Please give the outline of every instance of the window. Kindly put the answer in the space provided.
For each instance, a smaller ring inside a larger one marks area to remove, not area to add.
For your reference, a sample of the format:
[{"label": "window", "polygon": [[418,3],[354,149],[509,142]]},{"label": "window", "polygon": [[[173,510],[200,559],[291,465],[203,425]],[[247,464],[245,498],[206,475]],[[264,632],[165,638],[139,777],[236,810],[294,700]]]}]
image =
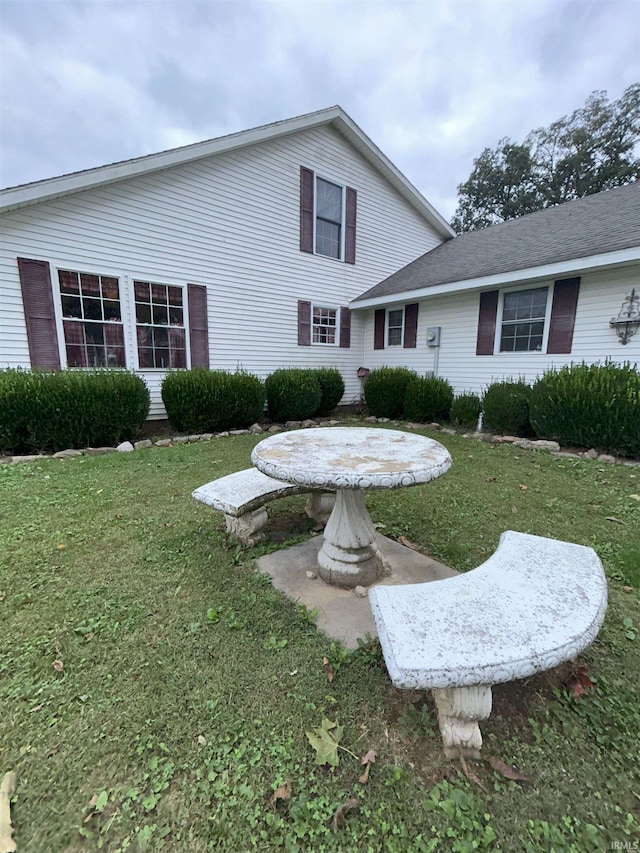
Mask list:
[{"label": "window", "polygon": [[337,259],[341,259],[342,227],[342,212],[343,208],[342,199],[343,192],[341,187],[320,178],[316,178],[316,236],[315,247],[316,253]]},{"label": "window", "polygon": [[314,344],[326,344],[335,345],[337,342],[337,322],[338,310],[334,308],[319,307],[314,305],[312,318],[312,340]]},{"label": "window", "polygon": [[63,321],[63,327],[68,367],[98,368],[103,367],[126,367],[123,328],[120,301],[119,280],[114,277],[64,270],[59,270],[58,275]]},{"label": "window", "polygon": [[137,345],[140,368],[186,368],[186,347],[183,302],[183,291],[181,287],[138,281],[134,281]]},{"label": "window", "polygon": [[548,286],[520,291],[504,293],[503,300],[500,346],[500,352],[542,351],[542,349],[548,294]]},{"label": "window", "polygon": [[403,309],[388,310],[387,337],[387,346],[402,346],[403,320]]}]

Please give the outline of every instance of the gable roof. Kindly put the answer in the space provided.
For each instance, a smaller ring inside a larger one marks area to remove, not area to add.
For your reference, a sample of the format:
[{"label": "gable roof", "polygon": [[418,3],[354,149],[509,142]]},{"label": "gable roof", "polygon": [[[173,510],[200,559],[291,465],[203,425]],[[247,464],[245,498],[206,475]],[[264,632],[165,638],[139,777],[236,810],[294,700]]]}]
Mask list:
[{"label": "gable roof", "polygon": [[149,155],[0,190],[0,211],[8,211],[169,168],[286,136],[325,125],[333,127],[337,131],[364,156],[429,223],[446,240],[455,234],[449,224],[345,112],[339,105],[319,111],[193,144]]},{"label": "gable roof", "polygon": [[478,288],[496,283],[496,279],[513,281],[553,274],[554,268],[561,272],[607,264],[640,260],[640,181],[592,195],[499,224],[460,235],[439,245],[362,294],[352,302],[353,307],[363,307],[392,301],[404,295],[414,298],[419,295],[433,295],[459,289]]}]

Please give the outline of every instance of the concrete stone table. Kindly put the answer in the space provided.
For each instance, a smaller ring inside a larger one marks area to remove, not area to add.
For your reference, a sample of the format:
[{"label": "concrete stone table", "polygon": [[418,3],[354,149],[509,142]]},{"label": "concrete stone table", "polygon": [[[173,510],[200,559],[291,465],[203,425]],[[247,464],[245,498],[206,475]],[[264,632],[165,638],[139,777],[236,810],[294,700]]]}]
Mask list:
[{"label": "concrete stone table", "polygon": [[319,575],[326,583],[345,588],[352,588],[358,585],[368,586],[380,578],[384,571],[382,559],[375,542],[375,530],[365,506],[364,489],[391,489],[427,483],[445,473],[451,467],[451,458],[446,448],[434,440],[415,434],[385,429],[336,427],[307,429],[278,434],[259,442],[252,454],[252,461],[259,470],[276,479],[318,490],[336,489],[336,502],[324,532],[324,541],[318,555]]}]

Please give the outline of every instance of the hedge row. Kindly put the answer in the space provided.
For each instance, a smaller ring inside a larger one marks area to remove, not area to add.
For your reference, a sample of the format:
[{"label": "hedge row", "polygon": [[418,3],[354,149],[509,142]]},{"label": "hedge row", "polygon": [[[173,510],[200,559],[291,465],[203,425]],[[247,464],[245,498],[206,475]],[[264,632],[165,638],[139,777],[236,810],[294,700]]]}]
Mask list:
[{"label": "hedge row", "polygon": [[113,446],[121,441],[135,438],[148,416],[150,401],[148,390],[143,380],[134,374],[119,370],[36,372],[14,369],[0,370],[0,451],[19,453],[39,451],[55,452],[63,449],[96,446]]}]

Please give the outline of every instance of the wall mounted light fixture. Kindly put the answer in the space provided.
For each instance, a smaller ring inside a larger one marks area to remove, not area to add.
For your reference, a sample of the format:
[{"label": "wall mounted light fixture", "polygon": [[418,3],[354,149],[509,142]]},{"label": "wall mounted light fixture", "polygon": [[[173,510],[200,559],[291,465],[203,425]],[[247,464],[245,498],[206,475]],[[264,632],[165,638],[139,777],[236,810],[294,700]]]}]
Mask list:
[{"label": "wall mounted light fixture", "polygon": [[623,303],[617,316],[611,319],[609,325],[615,329],[621,344],[625,345],[636,332],[640,324],[640,295],[637,293],[634,287]]}]

